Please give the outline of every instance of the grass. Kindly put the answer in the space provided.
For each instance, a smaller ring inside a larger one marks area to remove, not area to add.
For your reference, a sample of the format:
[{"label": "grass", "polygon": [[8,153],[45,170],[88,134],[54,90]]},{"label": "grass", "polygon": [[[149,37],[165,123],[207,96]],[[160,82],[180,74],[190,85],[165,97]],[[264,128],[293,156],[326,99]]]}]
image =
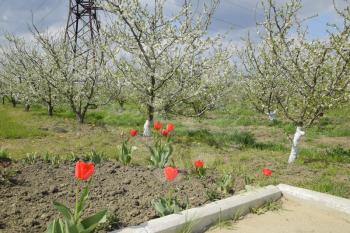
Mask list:
[{"label": "grass", "polygon": [[[281,120],[270,123],[266,116],[257,114],[242,104],[238,104],[211,112],[207,117],[199,120],[182,117],[178,117],[167,120],[175,124],[174,150],[173,157],[176,166],[188,169],[192,168],[194,159],[202,159],[208,168],[213,168],[224,174],[232,174],[237,187],[244,185],[245,180],[249,177],[249,181],[253,186],[283,183],[303,187],[344,197],[350,198],[350,107],[344,107],[326,114],[318,126],[306,130],[306,134],[302,139],[299,150],[299,156],[296,163],[292,165],[287,164],[290,147],[290,142],[287,138],[285,132],[294,134],[295,126]],[[0,105],[0,147],[6,151],[12,158],[26,158],[29,162],[37,157],[46,158],[49,163],[56,163],[65,158],[71,159],[80,158],[99,161],[105,158],[113,158],[117,152],[117,148],[123,140],[121,134],[135,128],[142,132],[145,117],[133,104],[127,104],[125,111],[120,111],[116,104],[92,110],[88,114],[86,124],[80,125],[75,122],[75,116],[63,107],[56,108],[55,116],[47,117],[45,108],[34,105],[30,112],[24,112],[22,107],[14,108],[8,105]],[[132,138],[132,144],[137,148],[132,154],[132,164],[145,164],[149,154],[146,144],[150,142],[140,137]],[[269,167],[273,172],[272,177],[265,177],[260,173],[263,167]],[[67,132],[60,132],[57,128],[63,129]],[[155,118],[163,120],[159,115]]]},{"label": "grass", "polygon": [[0,108],[0,138],[10,139],[27,138],[31,138],[45,135],[44,133],[37,129],[32,128],[26,124],[26,118],[28,116],[24,113],[16,115],[15,117],[8,112],[5,108]]},{"label": "grass", "polygon": [[250,211],[251,213],[259,215],[263,214],[269,211],[277,211],[281,209],[282,209],[282,201],[280,200],[276,201],[269,201],[265,203],[261,206],[256,208],[251,208]]}]

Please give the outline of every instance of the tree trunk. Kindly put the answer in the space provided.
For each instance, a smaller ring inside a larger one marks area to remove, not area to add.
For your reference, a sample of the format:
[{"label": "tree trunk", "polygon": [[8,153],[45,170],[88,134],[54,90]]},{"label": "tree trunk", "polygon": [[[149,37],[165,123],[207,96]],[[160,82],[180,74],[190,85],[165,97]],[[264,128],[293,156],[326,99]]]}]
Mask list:
[{"label": "tree trunk", "polygon": [[[155,109],[154,107],[155,95],[154,91],[155,83],[155,76],[153,75],[151,77],[151,89],[149,94],[150,100],[150,101],[147,106],[147,115],[148,119],[146,121],[144,125],[144,131],[143,135],[146,137],[152,136],[151,135],[151,126],[153,121]],[[153,70],[153,74],[155,73],[155,70]]]},{"label": "tree trunk", "polygon": [[5,96],[3,96],[2,99],[2,103],[4,106],[5,102]]},{"label": "tree trunk", "polygon": [[77,112],[76,113],[76,118],[79,123],[82,124],[84,123],[85,114],[84,114]]},{"label": "tree trunk", "polygon": [[297,149],[300,140],[303,135],[305,135],[305,132],[301,130],[303,129],[301,127],[297,127],[294,136],[292,144],[291,152],[289,158],[288,163],[292,163],[296,160],[298,153],[298,147]]},{"label": "tree trunk", "polygon": [[53,116],[53,111],[54,107],[50,104],[48,104],[47,108],[48,106],[48,114],[49,116]]},{"label": "tree trunk", "polygon": [[150,127],[151,123],[148,119],[145,121],[144,128],[143,136],[146,137],[150,137],[151,135],[151,131]]},{"label": "tree trunk", "polygon": [[11,98],[12,106],[15,108],[17,104],[17,101],[13,98]]},{"label": "tree trunk", "polygon": [[148,116],[146,121],[144,125],[144,129],[143,136],[148,137],[152,136],[151,135],[151,126],[153,121],[154,115],[154,109],[153,105],[149,105],[147,110],[147,114]]},{"label": "tree trunk", "polygon": [[267,114],[270,121],[270,122],[274,122],[276,119],[277,118],[276,113],[278,111],[275,110],[273,111],[269,111],[268,114]]},{"label": "tree trunk", "polygon": [[125,101],[123,100],[118,100],[119,107],[120,107],[119,111],[122,112],[126,109],[124,107]]},{"label": "tree trunk", "polygon": [[25,112],[29,112],[30,108],[30,104],[26,103],[25,106]]}]

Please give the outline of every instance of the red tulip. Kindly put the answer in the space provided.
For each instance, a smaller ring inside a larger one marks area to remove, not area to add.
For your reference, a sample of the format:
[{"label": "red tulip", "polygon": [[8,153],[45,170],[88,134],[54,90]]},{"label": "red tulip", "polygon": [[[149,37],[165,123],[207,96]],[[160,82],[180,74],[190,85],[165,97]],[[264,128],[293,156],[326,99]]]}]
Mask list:
[{"label": "red tulip", "polygon": [[87,180],[94,172],[94,164],[91,162],[85,163],[84,161],[80,160],[77,163],[76,161],[75,170],[75,177],[80,180]]},{"label": "red tulip", "polygon": [[173,130],[174,130],[174,125],[172,123],[168,123],[166,129],[169,133],[170,132]]},{"label": "red tulip", "polygon": [[263,168],[262,171],[263,175],[266,176],[271,176],[272,174],[272,170],[271,170],[267,168]]},{"label": "red tulip", "polygon": [[162,131],[162,135],[166,137],[167,135],[168,137],[169,131],[167,129],[163,129]]},{"label": "red tulip", "polygon": [[205,165],[204,164],[202,160],[195,160],[194,163],[195,167],[197,168],[201,168]]},{"label": "red tulip", "polygon": [[135,136],[139,133],[138,132],[136,129],[131,129],[130,132],[130,136],[134,137]]},{"label": "red tulip", "polygon": [[178,171],[177,168],[168,166],[164,168],[164,173],[166,180],[170,181],[174,180],[177,176],[178,175]]},{"label": "red tulip", "polygon": [[159,130],[162,128],[162,123],[160,121],[156,121],[154,124],[154,129]]}]

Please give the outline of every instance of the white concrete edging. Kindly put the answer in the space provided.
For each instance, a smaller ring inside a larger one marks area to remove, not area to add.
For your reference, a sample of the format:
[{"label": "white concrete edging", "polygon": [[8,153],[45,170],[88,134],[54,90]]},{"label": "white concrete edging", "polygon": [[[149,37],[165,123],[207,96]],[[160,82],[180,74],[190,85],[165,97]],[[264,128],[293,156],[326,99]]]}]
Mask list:
[{"label": "white concrete edging", "polygon": [[284,184],[280,184],[276,186],[278,187],[281,191],[283,195],[287,197],[290,196],[301,199],[313,202],[318,204],[323,205],[336,210],[350,214],[350,200],[348,199],[343,198],[327,194],[314,191],[306,189],[296,187]]},{"label": "white concrete edging", "polygon": [[244,215],[248,213],[251,208],[256,208],[268,201],[277,201],[282,195],[280,189],[275,186],[270,185],[265,187],[256,189],[256,190],[240,194],[199,207],[186,210],[183,211],[178,214],[174,214],[148,221],[138,226],[125,228],[123,229],[111,232],[112,233],[174,233],[178,231],[187,224],[191,223],[192,232],[203,232],[211,225],[219,221],[230,219],[238,215]]}]

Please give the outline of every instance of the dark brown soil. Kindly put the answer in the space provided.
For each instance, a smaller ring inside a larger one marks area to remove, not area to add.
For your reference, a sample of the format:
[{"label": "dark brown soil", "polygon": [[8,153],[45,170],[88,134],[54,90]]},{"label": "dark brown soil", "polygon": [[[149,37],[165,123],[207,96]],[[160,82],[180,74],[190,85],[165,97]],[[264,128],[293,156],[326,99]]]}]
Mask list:
[{"label": "dark brown soil", "polygon": [[[199,206],[208,202],[206,191],[215,189],[218,176],[208,171],[208,175],[204,178],[198,178],[192,175],[186,175],[182,173],[171,183],[164,180],[162,170],[138,166],[122,166],[117,163],[109,161],[97,164],[86,208],[86,215],[104,209],[108,209],[109,214],[115,218],[101,231],[117,229],[130,225],[139,224],[158,216],[149,202],[156,197],[166,195],[171,189],[175,189],[175,194],[181,203],[186,203],[187,197],[190,207]],[[74,163],[68,161],[55,166],[39,161],[32,164],[13,163],[10,168],[19,171],[15,178],[16,184],[0,184],[0,232],[43,232],[50,221],[59,216],[58,211],[53,208],[52,201],[56,200],[72,208],[75,200],[75,192],[78,182],[74,177]]]}]

